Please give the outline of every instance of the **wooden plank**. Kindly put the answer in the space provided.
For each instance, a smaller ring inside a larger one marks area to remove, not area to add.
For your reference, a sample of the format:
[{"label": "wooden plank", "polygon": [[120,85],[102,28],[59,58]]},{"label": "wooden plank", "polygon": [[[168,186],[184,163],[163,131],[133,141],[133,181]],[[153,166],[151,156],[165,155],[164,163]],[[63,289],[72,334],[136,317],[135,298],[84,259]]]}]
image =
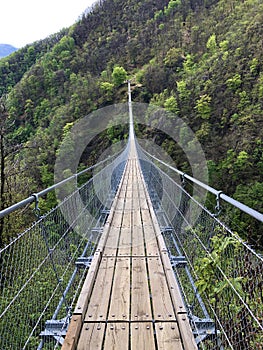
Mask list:
[{"label": "wooden plank", "polygon": [[197,350],[198,348],[196,343],[194,337],[192,330],[190,326],[189,320],[187,314],[178,314],[177,317],[178,324],[180,331],[182,340],[184,347],[185,350]]},{"label": "wooden plank", "polygon": [[119,244],[118,245],[118,256],[130,256],[131,254],[131,227],[127,228],[128,227],[123,227],[125,228],[121,228]]},{"label": "wooden plank", "polygon": [[156,333],[157,343],[158,350],[183,350],[183,346],[182,345],[179,331],[178,326],[176,322],[159,322],[155,324],[155,329]]},{"label": "wooden plank", "polygon": [[110,228],[109,229],[108,237],[105,244],[105,248],[103,254],[103,256],[116,256],[119,238],[122,220],[123,215],[123,211],[116,211],[113,217]]},{"label": "wooden plank", "polygon": [[76,349],[82,325],[82,316],[80,315],[73,315],[73,316],[69,325],[61,350],[74,350]]},{"label": "wooden plank", "polygon": [[118,256],[130,256],[131,252],[131,229],[132,231],[131,224],[131,213],[129,210],[127,213],[126,209],[123,214],[123,218],[122,225],[120,233],[120,237],[118,245]]},{"label": "wooden plank", "polygon": [[130,198],[126,197],[125,204],[125,210],[129,210],[130,212],[133,208],[133,199],[131,196]]},{"label": "wooden plank", "polygon": [[126,197],[127,199],[127,195],[129,192],[128,198],[132,198],[132,188],[133,190],[132,186],[133,187],[132,177],[133,176],[129,175],[127,181],[127,186]]},{"label": "wooden plank", "polygon": [[75,308],[74,314],[78,314],[82,315],[82,318],[84,318],[87,308],[88,303],[90,298],[94,283],[95,279],[96,279],[97,273],[101,259],[101,253],[95,253],[95,254],[92,260],[87,276],[85,280],[81,291]]},{"label": "wooden plank", "polygon": [[111,300],[108,319],[112,321],[123,320],[129,320],[130,295],[130,258],[117,258],[114,276],[113,286],[112,289]]},{"label": "wooden plank", "polygon": [[156,238],[154,226],[153,226],[149,209],[145,210],[146,209],[141,209],[141,211],[143,226],[145,240],[147,256],[158,256],[159,254],[159,249],[158,244]]},{"label": "wooden plank", "polygon": [[165,273],[166,275],[167,282],[170,290],[170,293],[173,303],[176,314],[185,314],[187,313],[181,293],[178,283],[171,265],[171,263],[167,252],[162,252],[161,256]]},{"label": "wooden plank", "polygon": [[145,231],[144,229],[145,238],[146,252],[147,256],[159,256],[159,252],[158,245],[156,241],[157,240],[151,239],[153,240],[147,240],[147,231],[149,229],[146,229]]},{"label": "wooden plank", "polygon": [[[130,198],[129,199],[133,197],[133,189],[130,188],[129,183],[128,181],[128,186],[125,197],[126,199]],[[129,181],[131,181],[130,179]]]},{"label": "wooden plank", "polygon": [[90,321],[95,322],[106,321],[110,295],[112,283],[115,264],[115,258],[102,258],[95,283],[90,300],[86,314],[85,321]]},{"label": "wooden plank", "polygon": [[152,320],[152,316],[150,298],[148,278],[146,266],[146,258],[132,258],[132,286],[131,290],[132,294],[131,295],[131,321],[139,321]]},{"label": "wooden plank", "polygon": [[140,180],[137,175],[137,173],[134,174],[133,185],[133,210],[138,210],[140,207],[140,198],[138,188],[138,181],[140,181]]},{"label": "wooden plank", "polygon": [[108,238],[105,244],[105,248],[103,252],[103,256],[106,257],[106,256],[110,257],[116,256],[117,252],[118,242],[119,242],[120,228],[116,228],[112,227],[109,232]]},{"label": "wooden plank", "polygon": [[123,350],[128,349],[129,343],[129,324],[127,323],[122,322],[120,323],[109,323],[107,324],[105,340],[104,347],[105,350]]},{"label": "wooden plank", "polygon": [[125,196],[121,197],[119,197],[117,202],[116,203],[116,210],[123,210],[125,201]]},{"label": "wooden plank", "polygon": [[161,320],[159,321],[168,320],[175,320],[175,315],[173,309],[173,307],[168,288],[165,275],[162,264],[161,260],[158,256],[158,258],[148,258],[147,263],[148,261],[148,266],[152,299],[154,318],[156,321]]},{"label": "wooden plank", "polygon": [[152,205],[149,205],[149,208],[151,220],[154,228],[156,237],[158,242],[160,252],[167,252],[167,248],[163,237],[161,233],[160,227],[156,216],[153,208]]},{"label": "wooden plank", "polygon": [[132,255],[135,256],[145,256],[144,237],[143,229],[141,219],[141,215],[140,210],[134,210],[132,214],[133,229],[132,230]]},{"label": "wooden plank", "polygon": [[105,323],[85,323],[83,326],[79,341],[78,343],[77,350],[98,350],[102,349],[103,342],[106,324],[105,326]]},{"label": "wooden plank", "polygon": [[132,209],[135,210],[139,210],[140,208],[140,203],[138,193],[134,193],[133,200],[133,204]]},{"label": "wooden plank", "polygon": [[145,196],[144,192],[141,193],[140,191],[140,208],[143,210],[149,210],[148,204]]},{"label": "wooden plank", "polygon": [[144,237],[145,241],[146,251],[147,256],[159,256],[159,249],[157,241],[155,236],[154,235],[155,232],[154,231],[153,226],[146,224],[148,225],[143,225]]},{"label": "wooden plank", "polygon": [[123,213],[123,209],[121,210],[115,210],[114,217],[113,215],[112,221],[110,226],[112,227],[119,228],[121,227],[122,223]]},{"label": "wooden plank", "polygon": [[148,322],[140,322],[136,323],[132,323],[131,326],[131,350],[154,350],[156,349],[155,345],[153,328],[153,324]]},{"label": "wooden plank", "polygon": [[131,226],[131,212],[129,211],[124,210],[123,213],[122,225],[120,226],[123,228],[130,228]]}]

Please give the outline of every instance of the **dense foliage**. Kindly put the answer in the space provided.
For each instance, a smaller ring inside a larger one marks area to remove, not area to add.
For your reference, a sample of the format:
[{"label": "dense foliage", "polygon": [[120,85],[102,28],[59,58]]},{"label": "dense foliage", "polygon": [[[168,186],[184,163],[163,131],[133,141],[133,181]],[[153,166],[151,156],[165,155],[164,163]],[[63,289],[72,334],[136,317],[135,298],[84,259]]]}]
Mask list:
[{"label": "dense foliage", "polygon": [[[205,150],[210,172],[210,185],[261,211],[263,187],[261,175],[263,170],[262,139],[263,73],[262,46],[263,28],[263,5],[261,0],[128,0],[102,0],[94,5],[79,21],[68,30],[19,50],[8,57],[0,60],[0,95],[8,94],[6,102],[7,110],[1,109],[1,209],[51,184],[53,180],[53,167],[59,145],[69,127],[79,118],[97,109],[113,103],[126,101],[126,94],[121,84],[127,72],[133,79],[133,93],[135,101],[157,104],[183,118],[195,132]],[[184,161],[180,161],[182,154],[171,141],[160,135],[157,139],[184,170],[188,170]],[[251,229],[249,233],[251,242],[257,241],[261,245],[263,240],[259,232]]]}]

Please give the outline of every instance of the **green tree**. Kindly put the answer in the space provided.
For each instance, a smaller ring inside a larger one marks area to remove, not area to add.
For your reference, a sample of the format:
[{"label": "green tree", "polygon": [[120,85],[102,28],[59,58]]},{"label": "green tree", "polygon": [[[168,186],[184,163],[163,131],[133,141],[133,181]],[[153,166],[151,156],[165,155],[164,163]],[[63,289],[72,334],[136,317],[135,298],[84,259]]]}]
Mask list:
[{"label": "green tree", "polygon": [[164,59],[164,64],[168,67],[181,67],[184,60],[183,54],[181,49],[179,48],[171,47],[173,48],[169,49]]},{"label": "green tree", "polygon": [[216,35],[214,34],[212,34],[209,38],[207,42],[206,46],[209,52],[211,52],[213,54],[216,52],[217,48]]},{"label": "green tree", "polygon": [[195,108],[202,119],[206,120],[210,118],[211,112],[211,98],[209,95],[205,94],[203,96],[202,94],[198,100],[197,100]]},{"label": "green tree", "polygon": [[100,88],[103,92],[110,93],[113,91],[114,85],[112,83],[108,82],[101,82],[100,84]]},{"label": "green tree", "polygon": [[186,81],[182,80],[177,82],[177,89],[179,96],[179,98],[183,101],[187,100],[190,95],[191,92],[190,91],[187,87],[187,85]]},{"label": "green tree", "polygon": [[164,103],[164,108],[168,111],[176,114],[180,111],[179,110],[176,98],[174,96],[170,96],[170,97],[166,99]]},{"label": "green tree", "polygon": [[230,89],[234,92],[240,87],[242,83],[241,76],[239,73],[237,73],[231,78],[227,79],[226,83],[229,89]]},{"label": "green tree", "polygon": [[119,66],[115,66],[113,70],[112,75],[113,82],[115,86],[120,86],[126,79],[127,81],[127,73],[125,69],[123,67]]}]

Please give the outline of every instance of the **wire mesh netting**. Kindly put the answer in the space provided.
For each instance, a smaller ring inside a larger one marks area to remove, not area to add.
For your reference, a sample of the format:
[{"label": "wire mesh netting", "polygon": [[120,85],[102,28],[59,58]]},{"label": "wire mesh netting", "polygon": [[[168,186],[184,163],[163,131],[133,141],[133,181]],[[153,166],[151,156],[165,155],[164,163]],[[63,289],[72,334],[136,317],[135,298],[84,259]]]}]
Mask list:
[{"label": "wire mesh netting", "polygon": [[233,231],[223,223],[224,218],[213,214],[200,203],[204,195],[202,189],[193,189],[189,183],[178,181],[178,176],[169,168],[148,155],[138,146],[139,157],[143,173],[154,208],[168,249],[175,274],[180,286],[188,311],[199,349],[232,349],[236,350],[251,349],[262,349],[263,335],[263,257],[257,253]]},{"label": "wire mesh netting", "polygon": [[[105,220],[123,173],[126,162],[127,154],[127,149],[122,154],[99,166],[87,182],[77,189],[75,182],[63,187],[59,194],[60,199],[63,193],[68,196],[61,201],[59,205],[48,213],[42,216],[28,229],[0,251],[0,349],[6,350],[37,349],[50,349],[59,348],[71,316],[71,311],[79,294],[81,286],[88,269],[90,259],[94,253],[96,246],[101,234]],[[72,188],[76,189],[69,195]]]}]

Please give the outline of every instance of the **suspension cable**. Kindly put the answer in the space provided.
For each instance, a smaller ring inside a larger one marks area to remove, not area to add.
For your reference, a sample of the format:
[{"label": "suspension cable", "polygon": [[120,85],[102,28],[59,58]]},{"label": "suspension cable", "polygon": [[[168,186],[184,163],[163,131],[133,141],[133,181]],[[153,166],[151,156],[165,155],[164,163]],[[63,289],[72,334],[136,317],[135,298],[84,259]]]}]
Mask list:
[{"label": "suspension cable", "polygon": [[39,197],[42,197],[48,193],[60,187],[66,183],[70,181],[78,178],[79,176],[84,174],[94,169],[122,153],[124,149],[122,149],[122,150],[115,154],[110,156],[94,165],[87,168],[63,180],[41,191],[37,193],[32,194],[31,196],[13,205],[1,211],[0,212],[0,219],[29,204],[36,202],[36,198],[38,200]]},{"label": "suspension cable", "polygon": [[232,198],[228,196],[221,191],[219,191],[206,184],[205,184],[198,180],[175,168],[156,157],[149,153],[140,146],[139,147],[141,148],[142,152],[165,166],[183,177],[189,180],[193,183],[196,184],[202,188],[215,195],[216,197],[221,199],[249,215],[253,217],[261,222],[263,222],[263,214]]}]

